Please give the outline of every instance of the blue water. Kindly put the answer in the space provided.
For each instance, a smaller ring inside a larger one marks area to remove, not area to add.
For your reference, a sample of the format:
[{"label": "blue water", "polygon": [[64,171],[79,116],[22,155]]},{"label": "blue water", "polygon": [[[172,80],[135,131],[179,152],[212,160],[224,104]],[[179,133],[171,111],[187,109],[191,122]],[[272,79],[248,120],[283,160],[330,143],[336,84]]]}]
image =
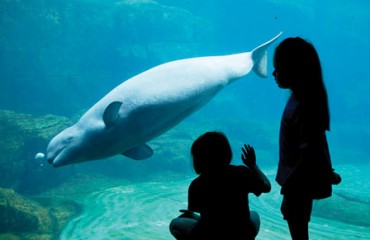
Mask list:
[{"label": "blue water", "polygon": [[[370,121],[370,84],[368,77],[370,58],[370,2],[363,0],[346,1],[342,0],[311,1],[267,0],[201,0],[174,1],[170,0],[147,1],[141,0],[123,1],[115,0],[63,0],[49,1],[45,0],[19,1],[0,0],[0,109],[37,117],[49,114],[70,118],[72,122],[108,92],[123,81],[149,68],[171,60],[202,56],[221,55],[248,51],[283,31],[281,39],[293,36],[300,36],[312,42],[320,55],[331,111],[331,130],[328,134],[333,164],[346,172],[346,166],[356,166],[369,163]],[[272,55],[275,44],[269,50],[269,78],[262,79],[252,73],[229,86],[203,108],[187,119],[169,133],[152,142],[157,155],[143,163],[115,159],[69,167],[64,170],[42,169],[42,175],[33,178],[17,190],[33,189],[48,189],[47,184],[42,188],[43,178],[52,176],[56,170],[63,173],[56,182],[61,185],[66,178],[71,179],[80,172],[102,174],[106,176],[141,181],[154,172],[164,177],[169,172],[194,176],[191,167],[188,150],[195,137],[209,130],[221,130],[228,135],[233,146],[235,163],[239,163],[239,146],[246,141],[255,146],[261,165],[269,169],[276,167],[278,146],[277,139],[280,116],[289,93],[277,88],[272,76]],[[29,155],[46,149],[46,145],[27,145]],[[357,179],[355,184],[347,183],[346,190],[350,186],[359,186]],[[361,199],[370,199],[367,190]],[[72,234],[69,226],[64,234]],[[0,187],[12,187],[3,184],[0,179]]]}]

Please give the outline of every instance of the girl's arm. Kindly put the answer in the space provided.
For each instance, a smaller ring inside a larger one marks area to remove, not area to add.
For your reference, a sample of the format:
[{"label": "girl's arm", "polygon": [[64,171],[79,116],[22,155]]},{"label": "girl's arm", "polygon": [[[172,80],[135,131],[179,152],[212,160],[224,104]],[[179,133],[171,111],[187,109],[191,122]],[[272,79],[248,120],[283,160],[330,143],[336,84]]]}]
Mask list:
[{"label": "girl's arm", "polygon": [[259,168],[256,163],[256,157],[255,153],[254,148],[249,145],[244,144],[242,151],[243,153],[241,157],[242,157],[243,163],[253,171],[260,180],[262,180],[263,185],[261,191],[265,193],[270,192],[271,190],[271,184],[267,177],[265,175]]}]

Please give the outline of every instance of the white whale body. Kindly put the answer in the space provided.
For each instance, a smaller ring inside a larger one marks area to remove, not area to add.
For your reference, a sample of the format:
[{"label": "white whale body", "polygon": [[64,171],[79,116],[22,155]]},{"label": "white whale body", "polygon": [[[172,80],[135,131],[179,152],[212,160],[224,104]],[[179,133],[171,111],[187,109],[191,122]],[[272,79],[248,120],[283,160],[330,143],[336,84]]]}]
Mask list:
[{"label": "white whale body", "polygon": [[184,59],[165,63],[148,70],[125,81],[111,91],[87,111],[78,122],[62,131],[51,140],[47,148],[47,161],[55,167],[92,160],[101,159],[120,154],[136,160],[148,158],[154,153],[146,143],[170,129],[208,102],[223,88],[234,81],[246,75],[252,70],[261,77],[267,77],[267,59],[266,48],[279,37],[281,33],[250,52],[223,56],[214,56]]}]

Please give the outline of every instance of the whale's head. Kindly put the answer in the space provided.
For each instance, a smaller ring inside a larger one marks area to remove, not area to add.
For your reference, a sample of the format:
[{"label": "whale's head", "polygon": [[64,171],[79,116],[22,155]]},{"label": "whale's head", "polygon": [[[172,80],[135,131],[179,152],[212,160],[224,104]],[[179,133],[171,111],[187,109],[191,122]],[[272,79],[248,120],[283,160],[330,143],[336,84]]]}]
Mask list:
[{"label": "whale's head", "polygon": [[118,112],[123,102],[113,102],[101,111],[98,109],[93,111],[89,111],[74,125],[65,129],[54,137],[50,142],[47,148],[47,161],[55,167],[58,167],[91,160],[101,159],[121,153],[121,151],[125,150],[125,141],[122,147],[122,139],[128,139],[122,137],[122,132],[119,127],[118,120]]},{"label": "whale's head", "polygon": [[82,161],[82,157],[79,150],[79,136],[76,132],[75,126],[67,128],[54,137],[50,142],[47,148],[47,160],[49,164],[53,165],[53,167],[57,167],[67,165],[76,162]]}]

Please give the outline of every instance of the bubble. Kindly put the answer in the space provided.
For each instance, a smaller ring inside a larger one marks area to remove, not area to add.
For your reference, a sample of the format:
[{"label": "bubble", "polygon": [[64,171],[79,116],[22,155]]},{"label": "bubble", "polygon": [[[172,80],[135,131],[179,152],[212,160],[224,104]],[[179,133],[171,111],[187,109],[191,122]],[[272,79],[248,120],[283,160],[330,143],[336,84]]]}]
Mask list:
[{"label": "bubble", "polygon": [[35,159],[40,160],[45,158],[45,154],[40,152],[35,155]]}]

